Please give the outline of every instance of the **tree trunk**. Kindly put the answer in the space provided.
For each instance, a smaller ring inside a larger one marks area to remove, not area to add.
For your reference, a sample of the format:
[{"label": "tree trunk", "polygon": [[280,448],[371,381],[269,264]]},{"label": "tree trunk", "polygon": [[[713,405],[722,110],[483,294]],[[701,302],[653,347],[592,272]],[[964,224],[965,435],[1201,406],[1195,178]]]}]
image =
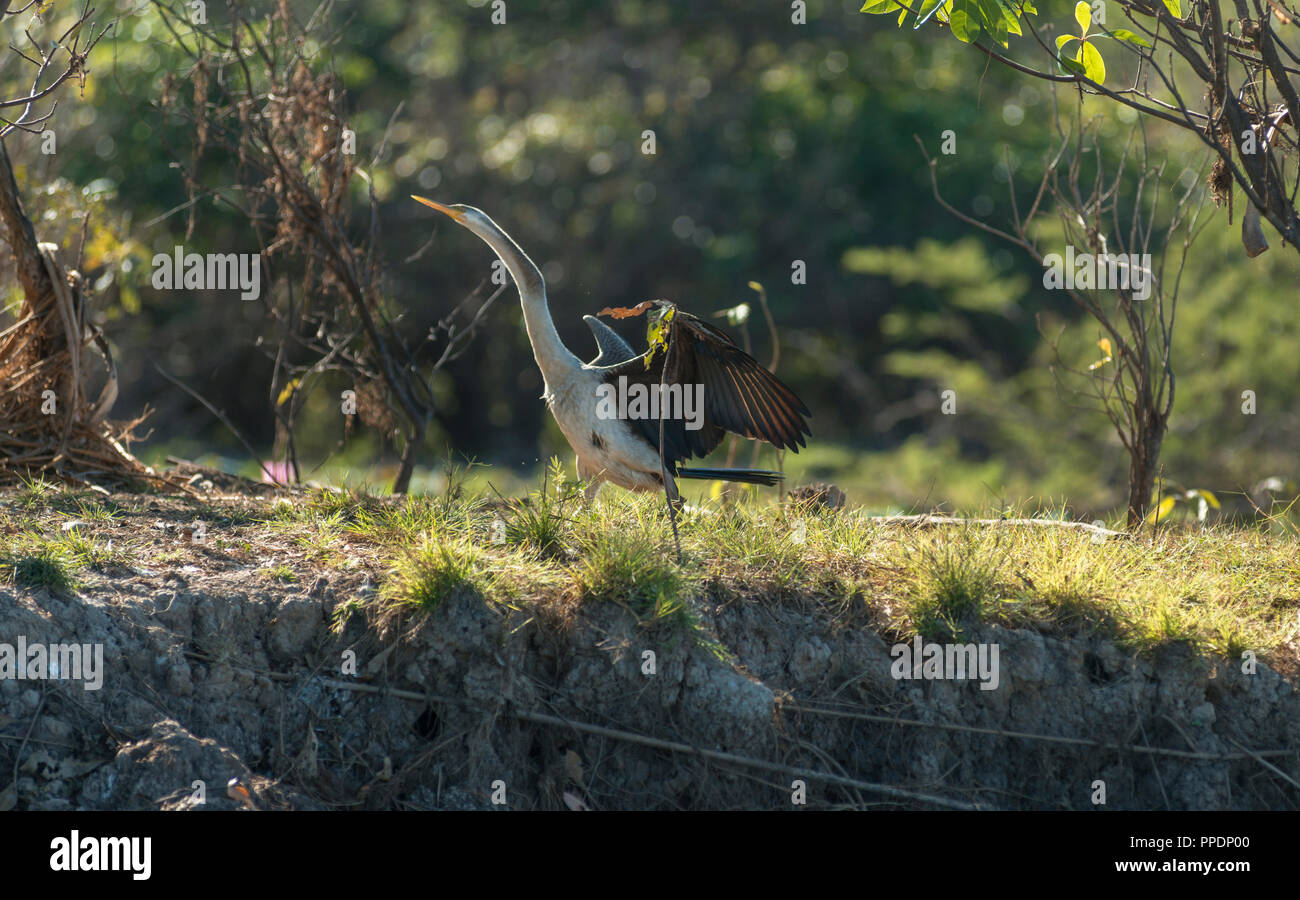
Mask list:
[{"label": "tree trunk", "polygon": [[406,435],[406,440],[401,459],[399,470],[392,487],[392,494],[404,494],[409,492],[409,486],[419,449],[423,444],[424,437],[427,425],[413,422]]},{"label": "tree trunk", "polygon": [[1138,424],[1130,453],[1129,487],[1127,523],[1129,530],[1134,530],[1142,524],[1151,503],[1158,461],[1166,424],[1165,418],[1151,411],[1143,405],[1133,411]]}]

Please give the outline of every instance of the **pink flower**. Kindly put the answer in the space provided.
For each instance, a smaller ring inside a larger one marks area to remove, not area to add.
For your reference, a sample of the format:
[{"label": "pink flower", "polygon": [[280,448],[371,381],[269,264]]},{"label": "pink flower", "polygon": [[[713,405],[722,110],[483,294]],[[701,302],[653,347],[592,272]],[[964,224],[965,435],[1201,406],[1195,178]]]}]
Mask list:
[{"label": "pink flower", "polygon": [[287,461],[274,461],[263,464],[261,482],[266,483],[272,483],[286,485],[296,480],[293,464]]}]

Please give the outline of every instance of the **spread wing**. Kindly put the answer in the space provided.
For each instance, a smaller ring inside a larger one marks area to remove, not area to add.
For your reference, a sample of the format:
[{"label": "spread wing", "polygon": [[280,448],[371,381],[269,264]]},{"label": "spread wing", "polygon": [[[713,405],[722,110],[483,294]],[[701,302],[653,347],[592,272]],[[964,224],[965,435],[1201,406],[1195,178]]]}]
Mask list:
[{"label": "spread wing", "polygon": [[[656,391],[662,377],[664,385],[681,385],[683,390],[696,391],[696,385],[702,386],[703,404],[700,428],[687,427],[692,423],[682,416],[670,417],[673,407],[664,410],[663,430],[665,459],[673,464],[694,456],[705,456],[719,445],[726,432],[767,441],[779,449],[799,450],[811,432],[805,419],[811,415],[805,404],[783,383],[739,347],[723,331],[679,309],[674,309],[668,328],[667,349],[652,350],[625,362],[601,368],[606,381],[617,387],[620,377],[626,377],[628,386],[638,383]],[[631,424],[653,446],[658,449],[660,424],[657,418],[631,419]],[[647,369],[646,356],[652,358]]]}]

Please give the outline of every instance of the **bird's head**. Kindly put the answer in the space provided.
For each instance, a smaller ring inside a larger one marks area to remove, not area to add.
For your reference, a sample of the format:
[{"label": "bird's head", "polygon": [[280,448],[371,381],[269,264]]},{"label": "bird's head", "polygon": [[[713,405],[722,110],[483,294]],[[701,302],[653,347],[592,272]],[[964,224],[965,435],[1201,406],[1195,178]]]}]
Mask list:
[{"label": "bird's head", "polygon": [[412,194],[413,199],[447,216],[476,235],[490,246],[505,264],[521,289],[521,297],[536,295],[544,296],[545,286],[540,270],[524,253],[508,234],[485,213],[474,207],[462,204],[446,205]]},{"label": "bird's head", "polygon": [[445,205],[423,197],[411,195],[413,199],[422,204],[439,211],[461,225],[483,237],[486,232],[491,232],[499,230],[488,216],[480,210],[474,207],[461,204]]}]

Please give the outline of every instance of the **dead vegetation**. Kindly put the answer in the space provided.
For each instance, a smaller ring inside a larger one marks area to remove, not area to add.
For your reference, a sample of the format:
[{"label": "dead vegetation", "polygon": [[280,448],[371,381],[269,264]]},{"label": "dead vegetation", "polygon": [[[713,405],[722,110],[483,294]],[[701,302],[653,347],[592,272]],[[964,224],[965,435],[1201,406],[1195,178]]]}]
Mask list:
[{"label": "dead vegetation", "polygon": [[[112,422],[107,418],[117,394],[117,371],[106,339],[90,319],[86,286],[79,272],[62,264],[60,247],[39,241],[23,209],[7,154],[0,146],[0,218],[6,229],[23,297],[11,321],[0,333],[0,400],[0,483],[16,481],[19,476],[41,472],[85,484],[97,479],[152,479],[158,477],[130,454],[128,446],[142,418],[127,422]],[[97,377],[103,385],[92,397],[90,385]]]},{"label": "dead vegetation", "polygon": [[[97,481],[160,480],[128,451],[129,444],[144,416],[124,423],[107,419],[117,395],[117,371],[107,340],[90,318],[90,290],[79,272],[71,249],[40,241],[24,206],[7,149],[0,143],[0,234],[16,285],[6,277],[0,284],[22,298],[0,322],[0,485],[35,472],[86,485]],[[0,107],[22,108],[13,119],[0,119],[0,138],[19,130],[39,136],[57,108],[57,90],[66,82],[84,82],[88,56],[109,29],[90,20],[94,10],[85,3],[79,15],[47,52],[28,30],[29,53],[15,50],[33,68],[32,86],[25,97],[0,99]],[[102,385],[92,394],[95,379]]]}]

